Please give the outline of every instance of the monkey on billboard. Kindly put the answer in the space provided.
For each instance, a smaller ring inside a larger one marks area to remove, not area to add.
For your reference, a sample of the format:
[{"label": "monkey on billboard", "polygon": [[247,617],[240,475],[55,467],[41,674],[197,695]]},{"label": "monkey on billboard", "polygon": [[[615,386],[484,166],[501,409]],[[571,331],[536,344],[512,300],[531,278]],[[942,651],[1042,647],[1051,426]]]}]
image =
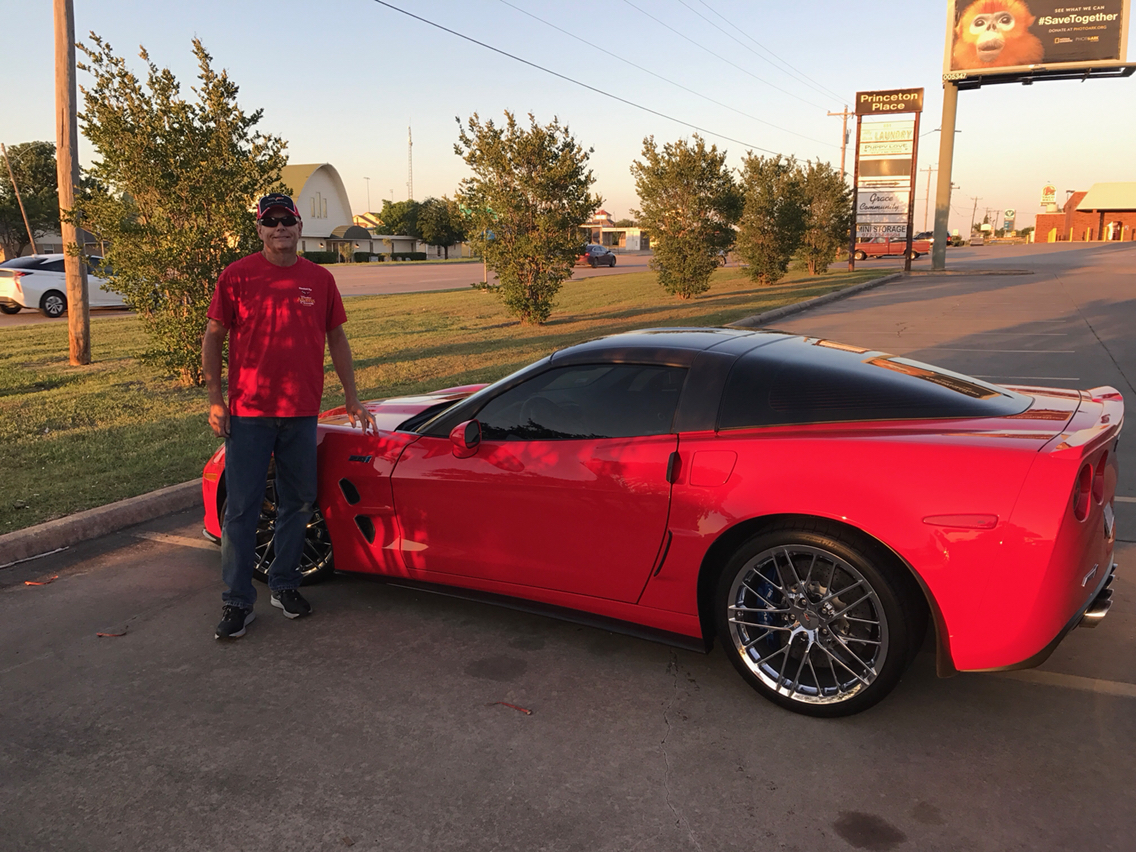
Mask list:
[{"label": "monkey on billboard", "polygon": [[975,0],[965,9],[954,29],[952,60],[952,69],[979,69],[1037,64],[1043,60],[1044,50],[1041,40],[1028,29],[1036,20],[1026,3],[1021,0]]}]

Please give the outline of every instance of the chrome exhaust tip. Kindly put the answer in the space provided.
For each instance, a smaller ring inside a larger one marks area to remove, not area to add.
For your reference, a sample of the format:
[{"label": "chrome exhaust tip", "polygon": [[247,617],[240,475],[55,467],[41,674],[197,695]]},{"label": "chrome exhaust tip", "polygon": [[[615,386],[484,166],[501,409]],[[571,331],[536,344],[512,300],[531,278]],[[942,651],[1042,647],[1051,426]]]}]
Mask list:
[{"label": "chrome exhaust tip", "polygon": [[1096,627],[1106,616],[1112,606],[1112,592],[1111,587],[1115,574],[1115,562],[1111,567],[1109,576],[1101,590],[1089,605],[1079,623],[1079,627],[1091,628]]}]

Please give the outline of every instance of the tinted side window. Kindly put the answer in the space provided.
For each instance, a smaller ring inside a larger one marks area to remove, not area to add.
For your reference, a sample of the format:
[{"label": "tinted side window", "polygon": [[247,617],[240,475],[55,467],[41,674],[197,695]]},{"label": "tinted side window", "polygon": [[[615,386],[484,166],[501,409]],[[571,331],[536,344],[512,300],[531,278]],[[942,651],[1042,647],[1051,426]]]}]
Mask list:
[{"label": "tinted side window", "polygon": [[486,440],[554,440],[645,436],[669,433],[687,368],[653,365],[570,365],[547,371],[491,400],[477,414]]},{"label": "tinted side window", "polygon": [[48,261],[41,264],[39,269],[43,271],[58,272],[62,273],[65,272],[65,262],[62,258],[58,260]]}]

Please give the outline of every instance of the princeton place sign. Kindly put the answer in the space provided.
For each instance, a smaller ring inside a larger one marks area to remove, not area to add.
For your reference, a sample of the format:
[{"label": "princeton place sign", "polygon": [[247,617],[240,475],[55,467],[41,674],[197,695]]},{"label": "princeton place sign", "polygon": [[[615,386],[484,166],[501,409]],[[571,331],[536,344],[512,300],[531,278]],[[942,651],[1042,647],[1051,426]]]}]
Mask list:
[{"label": "princeton place sign", "polygon": [[890,115],[900,113],[922,113],[924,92],[923,88],[882,91],[858,92],[856,96],[855,111],[857,115]]}]

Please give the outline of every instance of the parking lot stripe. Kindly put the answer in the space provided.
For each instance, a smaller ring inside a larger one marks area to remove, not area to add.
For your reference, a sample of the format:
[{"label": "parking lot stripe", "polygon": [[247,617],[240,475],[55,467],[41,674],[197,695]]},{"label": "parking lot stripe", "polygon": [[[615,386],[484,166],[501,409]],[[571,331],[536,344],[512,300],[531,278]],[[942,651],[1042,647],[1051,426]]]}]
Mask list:
[{"label": "parking lot stripe", "polygon": [[1076,354],[1076,350],[1054,350],[1026,349],[989,349],[977,347],[963,348],[954,348],[934,346],[920,347],[920,348],[929,351],[975,352],[982,353],[1001,353],[1054,354]]},{"label": "parking lot stripe", "polygon": [[1117,502],[1130,503],[1136,503],[1136,498],[1130,497],[1125,497],[1117,496],[1114,498]]},{"label": "parking lot stripe", "polygon": [[1038,670],[1026,670],[1000,673],[996,676],[1043,685],[1061,687],[1122,697],[1136,698],[1136,684],[1098,679]]},{"label": "parking lot stripe", "polygon": [[159,543],[190,547],[217,552],[219,547],[208,541],[196,539],[190,537],[151,532],[138,532],[133,534],[134,537]]},{"label": "parking lot stripe", "polygon": [[1047,381],[1080,381],[1079,377],[1036,376],[992,376],[988,375],[972,374],[974,378],[993,380],[1005,380],[1012,379],[1016,380]]}]

